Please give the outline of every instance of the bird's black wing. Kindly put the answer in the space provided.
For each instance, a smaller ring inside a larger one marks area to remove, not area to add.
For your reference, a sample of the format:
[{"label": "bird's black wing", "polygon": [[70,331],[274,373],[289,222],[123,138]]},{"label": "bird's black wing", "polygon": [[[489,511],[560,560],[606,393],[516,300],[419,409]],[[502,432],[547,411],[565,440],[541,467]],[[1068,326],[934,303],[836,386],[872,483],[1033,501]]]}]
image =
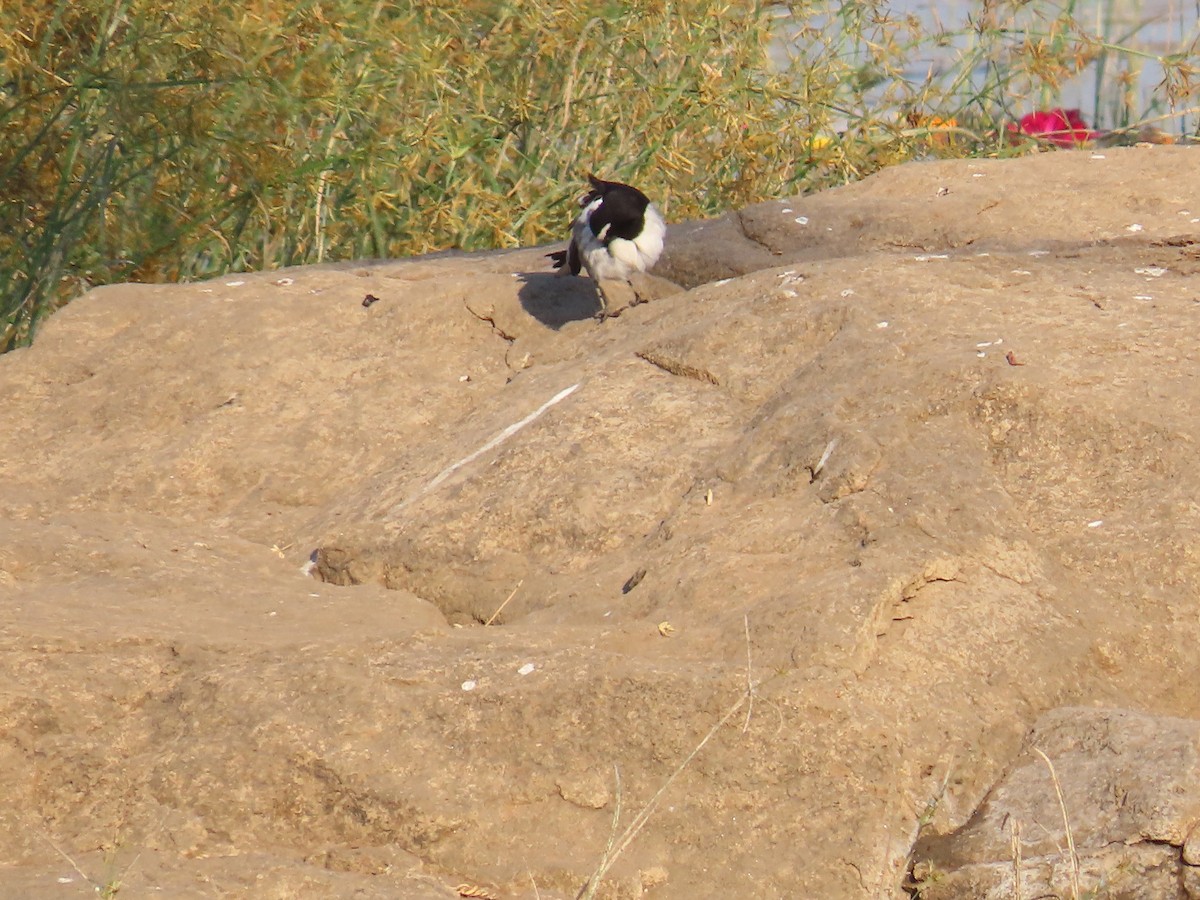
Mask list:
[{"label": "bird's black wing", "polygon": [[571,240],[566,250],[555,251],[545,255],[552,260],[554,269],[560,269],[566,266],[573,275],[578,275],[582,267],[582,261],[577,247],[574,240]]}]

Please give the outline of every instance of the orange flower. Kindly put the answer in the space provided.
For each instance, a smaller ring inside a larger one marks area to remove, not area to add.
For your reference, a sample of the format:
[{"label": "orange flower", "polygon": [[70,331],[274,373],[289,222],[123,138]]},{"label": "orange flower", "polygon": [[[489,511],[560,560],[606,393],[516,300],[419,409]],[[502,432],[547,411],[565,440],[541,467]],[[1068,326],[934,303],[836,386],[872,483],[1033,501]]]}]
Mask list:
[{"label": "orange flower", "polygon": [[907,117],[909,124],[915,128],[923,128],[930,132],[929,137],[932,143],[941,146],[947,146],[952,142],[954,129],[958,128],[958,121],[953,117],[944,117],[936,115],[930,115],[914,112],[910,112]]}]

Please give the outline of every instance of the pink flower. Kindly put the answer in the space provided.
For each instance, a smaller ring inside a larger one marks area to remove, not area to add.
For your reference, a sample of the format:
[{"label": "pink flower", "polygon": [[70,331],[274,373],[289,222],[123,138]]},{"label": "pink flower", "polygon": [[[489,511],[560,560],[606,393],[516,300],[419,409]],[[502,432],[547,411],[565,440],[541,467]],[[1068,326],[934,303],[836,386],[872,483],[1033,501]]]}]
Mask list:
[{"label": "pink flower", "polygon": [[1089,130],[1078,109],[1064,110],[1059,107],[1049,110],[1042,110],[1028,114],[1021,119],[1019,124],[1009,123],[1007,127],[1010,134],[1014,136],[1020,134],[1042,139],[1060,146],[1070,147],[1095,139],[1100,133]]}]

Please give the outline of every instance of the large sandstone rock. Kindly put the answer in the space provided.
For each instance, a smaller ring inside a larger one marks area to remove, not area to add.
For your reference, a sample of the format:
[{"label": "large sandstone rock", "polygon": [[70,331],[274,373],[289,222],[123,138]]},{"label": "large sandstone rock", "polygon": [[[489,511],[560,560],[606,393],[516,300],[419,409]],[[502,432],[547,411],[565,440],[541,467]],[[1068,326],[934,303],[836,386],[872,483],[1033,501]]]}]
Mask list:
[{"label": "large sandstone rock", "polygon": [[1108,896],[1128,898],[1200,897],[1200,722],[1120,710],[1068,708],[1047,713],[1029,734],[1028,746],[965,827],[950,836],[919,843],[914,854],[920,861],[913,867],[922,898],[1002,898],[1044,896]]},{"label": "large sandstone rock", "polygon": [[12,788],[0,808],[0,894],[55,897],[113,883],[174,896],[450,896],[461,882],[504,896],[572,897],[601,863],[619,808],[621,829],[652,799],[654,811],[605,876],[601,896],[900,896],[924,847],[944,835],[963,879],[996,850],[958,851],[961,838],[1048,710],[1097,704],[1172,716],[1181,735],[1199,715],[1200,477],[1197,460],[1200,186],[1194,149],[1158,148],[904,166],[842,189],[674,229],[658,274],[686,288],[596,325],[590,284],[547,274],[543,249],[240,275],[188,286],[116,286],[92,292],[53,317],[33,347],[0,358],[0,533],[5,679],[0,705],[0,764]]}]

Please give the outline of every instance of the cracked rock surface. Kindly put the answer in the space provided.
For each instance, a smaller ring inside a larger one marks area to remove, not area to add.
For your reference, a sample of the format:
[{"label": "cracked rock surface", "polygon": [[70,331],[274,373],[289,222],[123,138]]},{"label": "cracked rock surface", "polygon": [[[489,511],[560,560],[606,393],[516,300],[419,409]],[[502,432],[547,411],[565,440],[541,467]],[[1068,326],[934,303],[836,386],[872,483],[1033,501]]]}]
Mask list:
[{"label": "cracked rock surface", "polygon": [[[918,846],[915,872],[924,898],[1008,898],[1016,896],[1071,896],[1071,891],[1096,890],[1100,896],[1200,898],[1200,861],[1193,856],[1200,827],[1200,721],[1112,709],[1060,708],[1043,715],[1028,736],[1025,749],[966,826],[950,836],[932,836]],[[1014,839],[1020,841],[1021,857],[1013,856]]]},{"label": "cracked rock surface", "polygon": [[[175,286],[121,285],[96,290],[53,316],[33,347],[0,357],[5,406],[0,434],[0,766],[12,788],[0,803],[0,896],[71,897],[119,881],[133,896],[452,897],[466,884],[506,897],[572,898],[601,863],[619,803],[623,829],[702,743],[605,877],[599,897],[905,897],[1009,896],[1018,871],[1026,893],[1105,890],[1123,870],[1148,872],[1143,897],[1196,896],[1195,724],[1200,717],[1200,418],[1200,183],[1195,149],[1153,148],[902,166],[848,187],[673,227],[646,302],[598,324],[592,285],[551,274],[541,249],[303,268]],[[1079,861],[1068,865],[1055,786],[1039,749],[1054,763]]]}]

